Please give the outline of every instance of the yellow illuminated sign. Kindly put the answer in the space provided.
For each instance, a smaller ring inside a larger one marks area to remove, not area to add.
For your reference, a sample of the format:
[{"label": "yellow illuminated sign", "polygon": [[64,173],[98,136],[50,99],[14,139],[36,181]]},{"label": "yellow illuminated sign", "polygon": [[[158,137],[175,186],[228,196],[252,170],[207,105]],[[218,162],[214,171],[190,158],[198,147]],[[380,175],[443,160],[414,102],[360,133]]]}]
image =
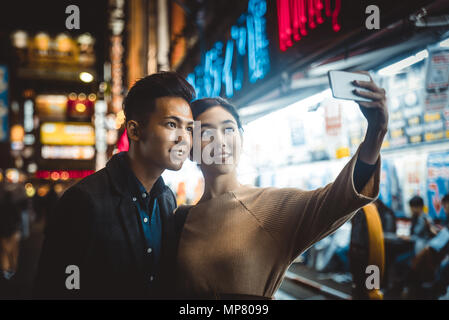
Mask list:
[{"label": "yellow illuminated sign", "polygon": [[424,116],[425,122],[431,122],[436,121],[441,119],[441,117],[439,113],[429,114],[431,113],[426,113]]},{"label": "yellow illuminated sign", "polygon": [[41,135],[41,143],[48,145],[95,145],[95,134],[93,126],[90,124],[70,123],[52,122],[42,123],[40,131]]}]

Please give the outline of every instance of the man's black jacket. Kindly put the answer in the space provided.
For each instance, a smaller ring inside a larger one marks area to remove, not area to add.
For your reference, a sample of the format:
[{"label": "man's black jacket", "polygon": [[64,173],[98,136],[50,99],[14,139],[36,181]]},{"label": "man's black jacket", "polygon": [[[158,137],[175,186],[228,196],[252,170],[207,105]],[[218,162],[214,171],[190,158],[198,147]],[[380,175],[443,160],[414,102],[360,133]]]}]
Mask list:
[{"label": "man's black jacket", "polygon": [[[119,158],[116,154],[107,164],[105,168],[84,179],[66,191],[59,201],[47,226],[46,235],[41,254],[34,290],[34,297],[40,298],[171,298],[174,287],[175,272],[176,240],[173,210],[176,208],[176,200],[172,192],[163,182],[161,177],[156,183],[163,183],[163,191],[157,197],[160,209],[162,228],[161,252],[159,273],[153,282],[154,289],[149,293],[148,286],[150,279],[150,274],[144,270],[144,258],[145,252],[144,243],[140,229],[137,209],[132,200],[133,196],[128,189],[128,178]],[[80,273],[80,290],[70,290],[66,289],[66,280],[73,272],[66,274],[66,268],[70,265],[78,266]]]}]

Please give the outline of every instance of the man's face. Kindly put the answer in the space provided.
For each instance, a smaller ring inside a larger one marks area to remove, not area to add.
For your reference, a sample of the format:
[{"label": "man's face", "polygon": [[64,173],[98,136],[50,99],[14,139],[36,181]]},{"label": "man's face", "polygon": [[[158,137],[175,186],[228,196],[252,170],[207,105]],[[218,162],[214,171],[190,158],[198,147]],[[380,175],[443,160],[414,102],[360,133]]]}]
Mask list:
[{"label": "man's face", "polygon": [[161,169],[178,170],[181,168],[183,163],[189,155],[192,144],[193,118],[189,104],[183,98],[177,97],[162,97],[156,99],[155,109],[149,116],[149,120],[145,127],[140,127],[137,145],[139,152],[147,163],[152,164]]},{"label": "man's face", "polygon": [[417,206],[410,206],[411,211],[413,216],[419,216],[423,211],[423,207]]}]

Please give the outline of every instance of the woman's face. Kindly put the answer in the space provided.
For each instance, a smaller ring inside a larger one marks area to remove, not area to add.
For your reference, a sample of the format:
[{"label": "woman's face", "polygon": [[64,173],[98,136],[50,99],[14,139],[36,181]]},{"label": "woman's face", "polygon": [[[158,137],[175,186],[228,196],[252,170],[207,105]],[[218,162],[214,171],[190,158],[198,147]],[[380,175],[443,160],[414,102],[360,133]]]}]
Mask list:
[{"label": "woman's face", "polygon": [[232,114],[222,107],[218,105],[210,108],[199,115],[195,120],[200,121],[201,127],[201,160],[200,167],[204,174],[208,174],[217,175],[229,173],[236,169],[240,157],[242,142],[242,138],[236,121]]}]

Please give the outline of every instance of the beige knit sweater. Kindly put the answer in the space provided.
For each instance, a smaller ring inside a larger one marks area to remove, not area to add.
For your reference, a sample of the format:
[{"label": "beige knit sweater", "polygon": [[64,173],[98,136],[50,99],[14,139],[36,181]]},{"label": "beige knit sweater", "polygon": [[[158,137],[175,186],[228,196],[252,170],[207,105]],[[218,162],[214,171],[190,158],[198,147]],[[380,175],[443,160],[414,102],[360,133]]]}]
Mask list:
[{"label": "beige knit sweater", "polygon": [[375,200],[379,192],[380,158],[377,164],[376,170],[360,194],[356,192],[353,180],[354,168],[360,148],[343,169],[334,182],[316,190],[307,191],[291,188],[260,188],[248,186],[242,186],[235,190],[199,204],[191,208],[181,235],[178,254],[178,262],[179,290],[188,296],[201,296],[218,297],[222,294],[236,294],[261,296],[271,298],[281,284],[285,272],[296,257],[312,245],[333,232],[352,217],[358,209]]}]

